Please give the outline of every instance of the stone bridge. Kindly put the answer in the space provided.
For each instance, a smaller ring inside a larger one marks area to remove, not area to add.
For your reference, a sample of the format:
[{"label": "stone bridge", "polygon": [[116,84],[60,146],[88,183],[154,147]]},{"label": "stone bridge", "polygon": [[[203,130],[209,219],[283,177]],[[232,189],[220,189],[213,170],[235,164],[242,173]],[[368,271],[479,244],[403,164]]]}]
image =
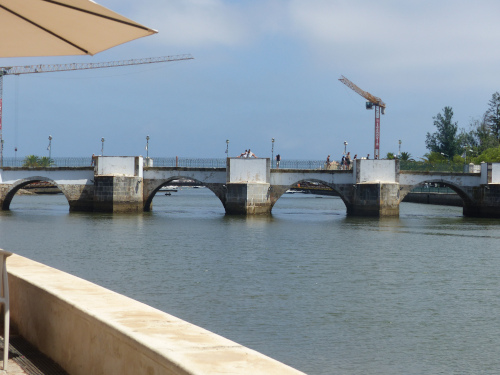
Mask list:
[{"label": "stone bridge", "polygon": [[67,199],[71,211],[134,212],[148,211],[152,209],[153,198],[160,188],[180,179],[191,179],[209,188],[221,201],[227,214],[269,214],[277,200],[292,186],[305,181],[322,183],[336,191],[346,206],[348,215],[367,216],[399,216],[399,204],[412,189],[420,185],[438,182],[451,188],[463,199],[463,215],[481,217],[500,217],[500,163],[482,163],[480,173],[400,172],[398,160],[355,160],[352,170],[318,170],[270,169],[270,159],[249,159],[227,158],[227,168],[144,167],[143,157],[96,157],[95,167],[71,168],[22,168],[6,167],[0,170],[0,206],[2,210],[8,210],[15,193],[24,186],[36,181],[47,181],[59,187]]}]

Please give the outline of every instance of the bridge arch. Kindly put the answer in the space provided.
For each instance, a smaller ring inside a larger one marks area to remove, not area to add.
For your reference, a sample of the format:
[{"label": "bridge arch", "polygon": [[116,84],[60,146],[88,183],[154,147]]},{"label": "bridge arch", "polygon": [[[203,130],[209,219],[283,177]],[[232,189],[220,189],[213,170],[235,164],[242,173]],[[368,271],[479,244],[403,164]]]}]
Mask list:
[{"label": "bridge arch", "polygon": [[195,181],[197,185],[206,187],[213,192],[223,205],[225,208],[225,185],[220,184],[206,183],[200,181],[191,177],[185,176],[174,176],[167,179],[155,180],[151,180],[146,184],[144,186],[144,205],[143,209],[147,212],[151,211],[152,207],[152,203],[155,196],[158,191],[163,187],[172,184],[172,182],[182,180],[188,180]]},{"label": "bridge arch", "polygon": [[464,206],[474,204],[474,199],[471,195],[469,191],[466,190],[461,186],[453,182],[442,179],[427,179],[418,183],[418,184],[401,187],[400,196],[400,202],[402,202],[406,195],[410,193],[414,189],[418,187],[424,186],[427,184],[431,184],[438,183],[453,190],[458,196],[462,199]]},{"label": "bridge arch", "polygon": [[4,210],[10,210],[10,205],[15,195],[19,190],[32,183],[37,182],[47,182],[59,188],[62,192],[66,198],[68,202],[70,201],[69,196],[70,198],[69,192],[65,191],[66,189],[55,181],[51,179],[41,176],[32,176],[27,178],[16,181],[7,191],[2,202],[1,209]]},{"label": "bridge arch", "polygon": [[335,191],[342,200],[344,204],[345,204],[347,208],[350,202],[347,195],[349,193],[345,191],[344,186],[338,186],[340,185],[330,183],[326,181],[320,179],[316,179],[312,178],[313,179],[302,179],[297,181],[290,185],[282,186],[276,187],[278,186],[273,186],[273,191],[271,204],[273,208],[280,197],[288,190],[299,184],[306,182],[310,182],[319,183],[330,188]]}]

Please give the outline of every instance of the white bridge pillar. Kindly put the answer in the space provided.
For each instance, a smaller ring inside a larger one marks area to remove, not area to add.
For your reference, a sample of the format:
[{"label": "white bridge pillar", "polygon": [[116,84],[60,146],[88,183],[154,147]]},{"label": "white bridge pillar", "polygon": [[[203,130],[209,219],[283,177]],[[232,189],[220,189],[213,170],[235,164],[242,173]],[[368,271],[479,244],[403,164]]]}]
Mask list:
[{"label": "white bridge pillar", "polygon": [[265,214],[270,214],[272,205],[269,192],[270,184],[270,158],[228,158],[226,171],[227,177],[226,185],[227,189],[224,205],[227,214],[242,214],[246,215]]},{"label": "white bridge pillar", "polygon": [[96,159],[94,182],[95,180],[94,205],[93,210],[103,212],[139,212],[143,211],[143,160],[142,156],[134,157],[110,157],[98,156]]}]

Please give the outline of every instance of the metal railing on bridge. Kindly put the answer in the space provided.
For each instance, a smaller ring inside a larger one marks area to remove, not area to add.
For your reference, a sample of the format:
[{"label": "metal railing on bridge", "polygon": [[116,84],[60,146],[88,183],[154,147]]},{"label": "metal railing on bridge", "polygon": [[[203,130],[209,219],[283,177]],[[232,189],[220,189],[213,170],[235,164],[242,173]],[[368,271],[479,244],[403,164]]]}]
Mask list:
[{"label": "metal railing on bridge", "polygon": [[31,162],[25,159],[21,158],[7,157],[3,157],[3,167],[68,167],[90,167],[92,164],[92,157],[62,157],[50,158],[50,165],[47,159],[37,163],[35,162]]},{"label": "metal railing on bridge", "polygon": [[[173,157],[156,157],[152,158],[154,167],[176,167],[199,168],[226,168],[226,158],[195,158]],[[90,167],[92,164],[92,157],[56,157],[51,159],[50,165],[44,164],[32,165],[28,164],[26,159],[10,157],[3,157],[3,167]],[[426,171],[464,173],[466,169],[463,164],[444,163],[440,164],[433,164],[424,162],[410,161],[400,161],[400,171],[407,171],[424,172]],[[308,169],[319,170],[323,169],[334,170],[338,170],[343,169],[339,162],[334,162],[327,166],[324,160],[293,160],[281,159],[279,169]],[[271,168],[276,168],[276,161],[273,161]],[[44,158],[46,162],[48,158]]]},{"label": "metal railing on bridge", "polygon": [[467,170],[468,174],[468,165],[452,163],[431,163],[415,161],[406,161],[400,160],[400,170],[403,171],[428,172],[444,172],[463,173]]}]

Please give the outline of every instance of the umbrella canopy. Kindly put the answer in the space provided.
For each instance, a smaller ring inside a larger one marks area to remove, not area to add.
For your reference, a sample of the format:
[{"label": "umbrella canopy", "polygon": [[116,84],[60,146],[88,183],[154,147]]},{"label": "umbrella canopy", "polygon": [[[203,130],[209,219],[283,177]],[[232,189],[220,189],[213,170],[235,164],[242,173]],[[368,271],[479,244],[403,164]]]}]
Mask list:
[{"label": "umbrella canopy", "polygon": [[89,0],[0,0],[0,57],[54,56],[67,55],[92,55],[120,44],[158,32],[133,21]]}]

